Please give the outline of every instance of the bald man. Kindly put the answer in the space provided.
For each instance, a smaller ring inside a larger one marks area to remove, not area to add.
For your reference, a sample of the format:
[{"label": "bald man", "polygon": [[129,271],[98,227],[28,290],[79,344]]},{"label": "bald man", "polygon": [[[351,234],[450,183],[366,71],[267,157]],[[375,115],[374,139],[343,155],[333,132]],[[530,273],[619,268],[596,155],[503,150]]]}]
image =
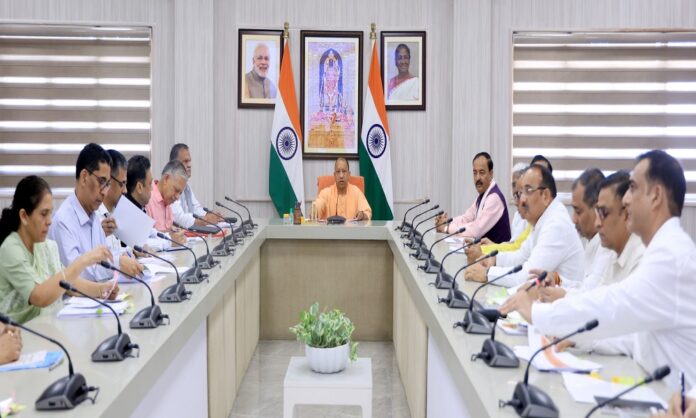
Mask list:
[{"label": "bald man", "polygon": [[251,71],[245,74],[245,86],[244,97],[249,98],[276,98],[276,88],[273,82],[267,76],[270,65],[270,52],[268,46],[263,43],[259,43],[254,50],[252,58],[252,62],[253,66]]},{"label": "bald man", "polygon": [[325,188],[319,192],[317,199],[313,202],[312,211],[312,217],[315,219],[325,219],[331,216],[341,216],[349,220],[370,220],[372,215],[370,206],[361,190],[356,186],[350,183],[350,170],[348,162],[345,158],[340,157],[336,160],[334,174],[335,184]]}]

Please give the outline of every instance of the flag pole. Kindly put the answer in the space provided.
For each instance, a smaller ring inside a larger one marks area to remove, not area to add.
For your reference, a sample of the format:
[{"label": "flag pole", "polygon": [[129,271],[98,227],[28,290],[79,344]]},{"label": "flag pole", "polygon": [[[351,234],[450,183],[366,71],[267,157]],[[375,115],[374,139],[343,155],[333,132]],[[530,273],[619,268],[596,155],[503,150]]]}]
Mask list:
[{"label": "flag pole", "polygon": [[375,39],[376,41],[376,25],[375,23],[371,23],[371,28],[370,39],[374,41]]}]

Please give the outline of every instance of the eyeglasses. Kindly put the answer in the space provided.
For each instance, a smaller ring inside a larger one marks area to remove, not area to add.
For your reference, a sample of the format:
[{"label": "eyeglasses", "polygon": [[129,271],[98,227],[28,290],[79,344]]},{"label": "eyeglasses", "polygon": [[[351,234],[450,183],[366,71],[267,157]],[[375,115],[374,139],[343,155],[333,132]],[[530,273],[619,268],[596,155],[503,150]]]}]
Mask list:
[{"label": "eyeglasses", "polygon": [[[599,219],[600,221],[604,221],[612,212],[608,209],[605,207],[599,206],[595,206],[594,210],[595,210],[596,215]],[[623,211],[625,209],[625,205],[620,207],[619,212]]]},{"label": "eyeglasses", "polygon": [[124,182],[119,181],[119,180],[112,176],[110,176],[112,181],[116,182],[119,186],[119,188],[123,189],[126,185],[126,183]]},{"label": "eyeglasses", "polygon": [[547,189],[547,187],[540,186],[535,188],[531,186],[525,186],[523,189],[523,193],[527,196],[528,196],[537,191]]},{"label": "eyeglasses", "polygon": [[98,180],[100,191],[102,191],[110,186],[110,179],[108,179],[104,177],[97,176],[94,172],[88,170],[88,173],[93,176]]}]

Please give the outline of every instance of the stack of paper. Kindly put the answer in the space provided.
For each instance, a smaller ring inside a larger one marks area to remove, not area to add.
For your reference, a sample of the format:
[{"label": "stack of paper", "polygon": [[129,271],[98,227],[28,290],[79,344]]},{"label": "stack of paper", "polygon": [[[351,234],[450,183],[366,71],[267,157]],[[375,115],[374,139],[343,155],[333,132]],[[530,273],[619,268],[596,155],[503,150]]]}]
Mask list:
[{"label": "stack of paper", "polygon": [[17,361],[0,366],[0,372],[39,368],[47,368],[52,366],[58,362],[63,358],[63,351],[51,351],[49,352],[44,350],[38,352],[22,354]]},{"label": "stack of paper", "polygon": [[[563,378],[565,387],[576,402],[596,404],[595,397],[611,398],[629,387],[628,386],[609,382],[585,375],[580,375],[573,373],[563,373]],[[620,399],[647,402],[654,402],[660,404],[666,409],[667,405],[652,389],[646,386],[642,386],[622,396]]]},{"label": "stack of paper", "polygon": [[[72,297],[64,301],[64,307],[59,311],[57,315],[60,318],[71,317],[91,317],[105,315],[112,315],[109,309],[87,298],[81,297]],[[125,313],[129,306],[128,302],[124,300],[128,295],[123,294],[116,300],[108,300],[104,301],[119,315]]]},{"label": "stack of paper", "polygon": [[[166,264],[162,264],[153,262],[141,260],[146,269],[153,275],[164,274],[174,274],[176,273],[174,269],[171,265]],[[183,266],[177,266],[176,269],[180,274],[182,274],[190,269],[190,267]]]},{"label": "stack of paper", "polygon": [[[142,274],[139,278],[146,282],[149,282],[159,280],[163,276],[156,276],[153,272],[146,268],[145,268]],[[126,276],[120,275],[122,274],[117,274],[118,283],[125,284],[138,283],[138,282]]]},{"label": "stack of paper", "polygon": [[[552,346],[536,356],[532,364],[537,370],[544,371],[555,371],[559,372],[566,371],[582,371],[587,372],[600,369],[603,365],[587,360],[583,360],[568,352],[556,352]],[[546,345],[551,342],[548,338],[537,333],[533,326],[528,326],[528,336],[529,346],[515,346],[513,350],[518,357],[524,360],[528,361],[535,352],[544,345]]]},{"label": "stack of paper", "polygon": [[497,327],[502,330],[509,335],[528,335],[528,324],[517,312],[513,312],[508,314],[507,318],[503,319],[502,318],[497,321]]}]

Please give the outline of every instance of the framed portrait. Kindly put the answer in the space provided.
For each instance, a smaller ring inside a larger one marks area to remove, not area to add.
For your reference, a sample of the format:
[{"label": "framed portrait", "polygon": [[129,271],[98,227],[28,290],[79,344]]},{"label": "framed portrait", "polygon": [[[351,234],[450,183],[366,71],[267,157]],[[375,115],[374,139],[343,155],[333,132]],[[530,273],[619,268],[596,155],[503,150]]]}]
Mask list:
[{"label": "framed portrait", "polygon": [[426,32],[385,32],[380,33],[381,69],[384,89],[385,105],[388,110],[425,110],[426,84]]},{"label": "framed portrait", "polygon": [[280,69],[280,61],[283,53],[282,30],[265,30],[239,29],[238,42],[238,108],[274,108],[275,100],[277,94],[277,85]]},{"label": "framed portrait", "polygon": [[357,158],[362,112],[362,77],[363,59],[362,44],[363,32],[329,31],[301,31],[301,55],[300,108],[304,139],[304,156],[310,158],[334,158],[338,156]]}]

